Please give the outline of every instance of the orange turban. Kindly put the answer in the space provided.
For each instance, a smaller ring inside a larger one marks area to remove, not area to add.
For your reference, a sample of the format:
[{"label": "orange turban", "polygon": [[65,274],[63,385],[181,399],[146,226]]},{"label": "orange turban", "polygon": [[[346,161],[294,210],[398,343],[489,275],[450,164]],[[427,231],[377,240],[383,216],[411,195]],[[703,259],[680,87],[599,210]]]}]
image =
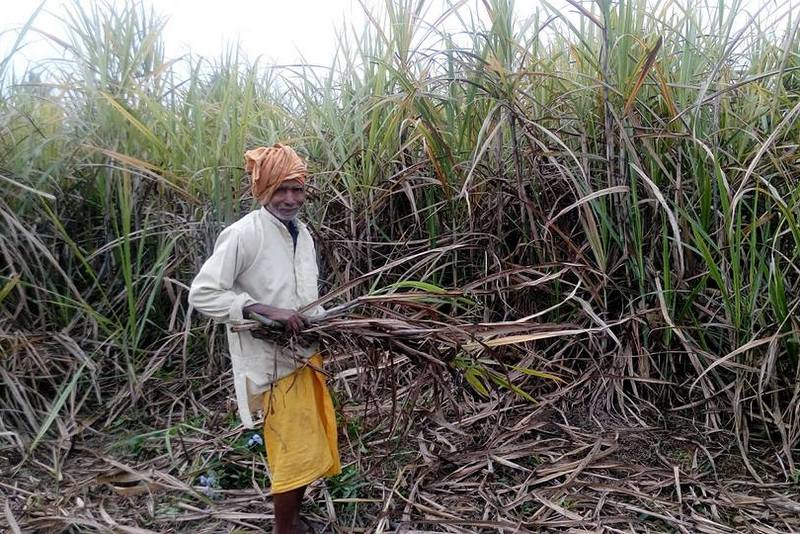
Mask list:
[{"label": "orange turban", "polygon": [[305,163],[296,153],[293,149],[288,146],[279,143],[269,147],[260,147],[244,152],[246,170],[251,176],[251,188],[253,196],[263,204],[269,201],[282,182],[290,180],[297,180],[304,184],[307,176],[307,168]]}]

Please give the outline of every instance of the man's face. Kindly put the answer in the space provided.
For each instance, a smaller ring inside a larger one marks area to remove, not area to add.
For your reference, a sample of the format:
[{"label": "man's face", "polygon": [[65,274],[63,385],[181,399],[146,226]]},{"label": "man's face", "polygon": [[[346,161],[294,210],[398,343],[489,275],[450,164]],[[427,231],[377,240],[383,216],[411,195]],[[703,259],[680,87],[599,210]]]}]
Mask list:
[{"label": "man's face", "polygon": [[274,215],[283,221],[289,221],[295,218],[303,204],[306,196],[304,185],[298,180],[289,180],[281,183],[271,198],[264,206]]}]

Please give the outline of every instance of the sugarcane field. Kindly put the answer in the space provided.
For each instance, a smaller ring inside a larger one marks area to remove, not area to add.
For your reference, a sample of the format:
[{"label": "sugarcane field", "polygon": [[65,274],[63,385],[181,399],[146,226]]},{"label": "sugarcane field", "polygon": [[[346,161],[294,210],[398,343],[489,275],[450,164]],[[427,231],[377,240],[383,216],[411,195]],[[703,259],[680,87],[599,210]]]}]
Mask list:
[{"label": "sugarcane field", "polygon": [[[800,4],[792,0],[422,0],[169,2],[161,0],[21,0],[0,6],[0,531],[12,533],[594,533],[800,533],[800,364]],[[319,50],[307,56],[292,47],[303,38],[317,38]],[[279,56],[279,45],[252,45],[258,35],[282,43],[294,56]],[[195,40],[178,49],[179,31]]]}]

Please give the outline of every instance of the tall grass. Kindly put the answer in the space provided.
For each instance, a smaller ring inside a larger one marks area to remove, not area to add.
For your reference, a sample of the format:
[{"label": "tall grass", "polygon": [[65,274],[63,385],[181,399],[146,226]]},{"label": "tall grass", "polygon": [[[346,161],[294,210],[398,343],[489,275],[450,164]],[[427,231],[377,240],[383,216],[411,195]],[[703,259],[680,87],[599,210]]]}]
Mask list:
[{"label": "tall grass", "polygon": [[[596,406],[638,418],[646,404],[668,410],[693,410],[708,428],[734,429],[745,457],[753,437],[769,442],[792,471],[800,433],[798,380],[800,201],[798,153],[800,101],[800,20],[792,6],[768,7],[748,21],[743,4],[623,1],[571,2],[568,11],[547,5],[522,18],[510,0],[487,0],[475,8],[459,3],[431,25],[425,1],[389,2],[369,14],[366,28],[342,28],[330,69],[249,64],[233,48],[216,58],[165,58],[159,15],[134,3],[116,11],[102,6],[70,10],[64,64],[31,67],[23,77],[13,80],[0,57],[0,213],[2,217],[0,297],[4,430],[17,433],[27,445],[62,423],[62,414],[99,413],[109,423],[129,405],[142,406],[143,393],[163,373],[184,377],[183,388],[198,369],[219,370],[223,365],[212,329],[191,319],[185,300],[186,286],[222,227],[252,207],[242,180],[242,148],[283,140],[305,153],[315,174],[313,202],[306,212],[319,238],[327,287],[342,285],[387,262],[429,247],[458,244],[434,266],[398,267],[373,284],[412,279],[481,294],[485,320],[511,320],[541,312],[540,320],[602,330],[603,334],[523,345],[562,363],[552,369],[593,385],[578,391]],[[531,283],[533,274],[550,275],[547,283]],[[370,289],[357,285],[348,296]]]}]

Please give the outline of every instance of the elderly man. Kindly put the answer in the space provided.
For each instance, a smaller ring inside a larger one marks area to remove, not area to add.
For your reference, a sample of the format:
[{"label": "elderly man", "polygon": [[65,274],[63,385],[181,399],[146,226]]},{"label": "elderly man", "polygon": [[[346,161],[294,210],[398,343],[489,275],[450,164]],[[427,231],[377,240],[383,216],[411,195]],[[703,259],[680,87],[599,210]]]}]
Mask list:
[{"label": "elderly man", "polygon": [[291,343],[276,344],[245,331],[233,332],[230,327],[253,311],[286,326],[287,333],[300,331],[307,323],[307,317],[297,311],[318,299],[318,271],[313,240],[305,225],[296,218],[305,200],[306,164],[289,146],[278,144],[270,147],[261,147],[245,152],[246,171],[250,174],[253,195],[262,206],[221,231],[212,253],[192,283],[189,303],[202,313],[228,325],[227,335],[240,418],[246,427],[253,428],[252,410],[264,409],[264,432],[275,510],[275,533],[280,534],[305,532],[311,529],[300,517],[299,512],[306,485],[319,478],[338,474],[340,470],[334,409],[324,378],[319,371],[323,362],[314,347],[308,348]]}]

